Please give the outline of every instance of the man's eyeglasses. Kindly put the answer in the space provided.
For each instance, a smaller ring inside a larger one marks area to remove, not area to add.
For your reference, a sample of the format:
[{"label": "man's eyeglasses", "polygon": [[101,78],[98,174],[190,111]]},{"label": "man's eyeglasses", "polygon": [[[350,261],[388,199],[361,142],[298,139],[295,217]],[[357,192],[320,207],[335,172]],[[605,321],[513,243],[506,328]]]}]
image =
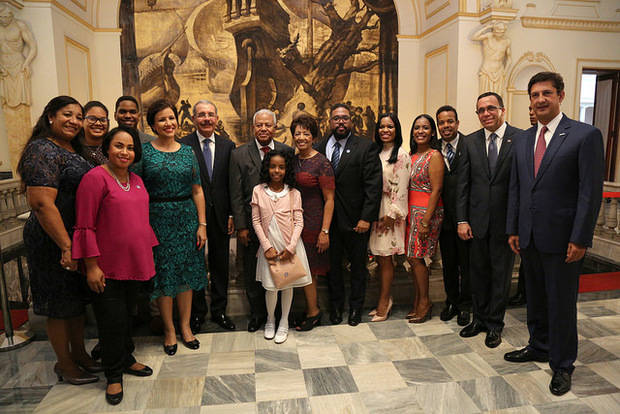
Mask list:
[{"label": "man's eyeglasses", "polygon": [[106,125],[109,121],[109,119],[107,118],[100,118],[90,115],[92,116],[86,116],[84,119],[88,121],[88,123],[93,125],[97,123],[98,122],[102,124],[102,125]]},{"label": "man's eyeglasses", "polygon": [[501,107],[490,105],[490,106],[478,108],[475,112],[476,114],[481,115],[487,112],[492,113],[497,112]]},{"label": "man's eyeglasses", "polygon": [[331,117],[331,121],[332,120],[336,122],[343,121],[349,121],[351,119],[350,116],[333,116],[335,117]]},{"label": "man's eyeglasses", "polygon": [[197,119],[201,119],[210,118],[212,119],[217,118],[217,114],[212,112],[206,113],[202,112],[195,115]]}]

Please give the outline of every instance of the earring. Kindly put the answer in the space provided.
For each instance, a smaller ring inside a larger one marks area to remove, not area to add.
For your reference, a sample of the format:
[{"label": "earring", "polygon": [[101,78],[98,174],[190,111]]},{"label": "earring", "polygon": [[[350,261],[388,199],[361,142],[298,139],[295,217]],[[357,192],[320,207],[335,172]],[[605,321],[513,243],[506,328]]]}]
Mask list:
[{"label": "earring", "polygon": [[53,122],[52,120],[49,120],[49,121],[50,126]]}]

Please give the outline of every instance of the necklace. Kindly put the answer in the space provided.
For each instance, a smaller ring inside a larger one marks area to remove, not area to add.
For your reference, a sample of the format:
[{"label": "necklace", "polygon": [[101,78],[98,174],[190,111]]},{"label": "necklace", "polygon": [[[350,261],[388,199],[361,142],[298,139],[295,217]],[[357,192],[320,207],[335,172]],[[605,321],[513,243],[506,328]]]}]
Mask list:
[{"label": "necklace", "polygon": [[108,167],[107,169],[115,180],[121,189],[126,192],[130,191],[130,184],[129,175],[128,178],[127,183],[124,185],[122,184],[114,172]]}]

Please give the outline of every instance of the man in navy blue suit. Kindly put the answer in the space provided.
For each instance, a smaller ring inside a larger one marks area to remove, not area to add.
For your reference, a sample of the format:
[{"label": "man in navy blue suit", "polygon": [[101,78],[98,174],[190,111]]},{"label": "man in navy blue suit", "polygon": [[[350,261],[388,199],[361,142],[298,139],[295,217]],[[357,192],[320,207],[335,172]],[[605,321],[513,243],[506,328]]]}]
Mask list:
[{"label": "man in navy blue suit", "polygon": [[527,297],[527,322],[531,340],[525,348],[507,353],[504,357],[509,362],[549,361],[553,376],[549,386],[551,394],[562,395],[570,390],[572,373],[577,355],[577,314],[576,305],[580,273],[586,249],[591,246],[595,224],[601,204],[604,168],[602,133],[592,126],[570,119],[560,112],[560,105],[565,96],[563,79],[558,73],[541,72],[531,78],[527,87],[531,104],[539,123],[524,132],[514,145],[508,205],[507,226],[510,247],[516,253],[521,253],[525,271]]}]

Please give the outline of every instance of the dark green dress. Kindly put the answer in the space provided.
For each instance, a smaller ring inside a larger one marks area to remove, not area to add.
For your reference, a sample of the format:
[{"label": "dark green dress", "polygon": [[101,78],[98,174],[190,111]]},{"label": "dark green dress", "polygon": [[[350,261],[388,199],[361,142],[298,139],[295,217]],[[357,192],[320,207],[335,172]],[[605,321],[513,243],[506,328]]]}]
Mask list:
[{"label": "dark green dress", "polygon": [[200,175],[198,163],[191,147],[183,144],[177,152],[162,152],[155,149],[150,142],[143,144],[142,160],[131,169],[142,178],[150,197],[150,223],[160,244],[153,249],[156,270],[152,299],[162,296],[174,297],[178,294],[190,289],[195,290],[203,289],[207,281],[204,254],[204,250],[198,250],[196,233],[199,226],[196,207],[191,197],[193,184],[200,185]]}]

